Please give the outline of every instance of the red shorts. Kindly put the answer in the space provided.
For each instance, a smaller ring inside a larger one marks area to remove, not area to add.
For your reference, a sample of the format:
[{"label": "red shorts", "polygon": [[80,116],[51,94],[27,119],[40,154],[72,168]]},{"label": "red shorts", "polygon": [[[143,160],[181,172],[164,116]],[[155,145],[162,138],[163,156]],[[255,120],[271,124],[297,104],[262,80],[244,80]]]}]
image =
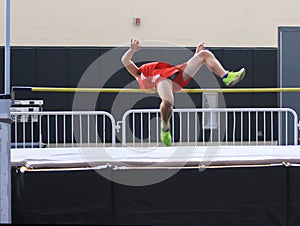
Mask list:
[{"label": "red shorts", "polygon": [[155,76],[145,76],[142,74],[137,78],[139,85],[141,89],[156,89],[159,82],[166,79],[171,79],[173,82],[173,90],[174,92],[178,91],[184,87],[190,82],[191,78],[184,80],[183,77],[183,71],[187,64],[188,63],[184,63],[182,64],[170,67],[160,69],[154,73],[152,73],[153,75],[157,73],[157,75]]},{"label": "red shorts", "polygon": [[173,81],[173,91],[175,92],[180,90],[188,84],[192,78],[191,77],[185,80],[183,78],[183,71],[187,64],[188,63],[184,63],[180,65],[175,66],[179,68],[179,72],[172,81]]}]

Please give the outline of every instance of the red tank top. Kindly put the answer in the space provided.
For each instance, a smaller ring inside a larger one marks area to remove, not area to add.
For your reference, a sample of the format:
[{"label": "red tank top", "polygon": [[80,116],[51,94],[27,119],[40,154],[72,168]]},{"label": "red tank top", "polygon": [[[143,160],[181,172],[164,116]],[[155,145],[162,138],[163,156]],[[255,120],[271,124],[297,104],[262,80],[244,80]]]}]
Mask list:
[{"label": "red tank top", "polygon": [[150,62],[152,63],[147,63],[142,65],[138,70],[142,73],[141,74],[138,78],[138,82],[141,89],[155,89],[158,81],[169,77],[175,73],[181,71],[176,67],[174,66],[164,62]]}]

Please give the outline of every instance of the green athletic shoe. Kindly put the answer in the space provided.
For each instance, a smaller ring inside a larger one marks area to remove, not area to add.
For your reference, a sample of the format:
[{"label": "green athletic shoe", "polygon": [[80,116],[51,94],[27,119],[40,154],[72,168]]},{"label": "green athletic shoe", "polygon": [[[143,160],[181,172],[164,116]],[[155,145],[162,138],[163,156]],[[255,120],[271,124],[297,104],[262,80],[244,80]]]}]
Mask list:
[{"label": "green athletic shoe", "polygon": [[233,86],[243,80],[243,79],[245,75],[245,68],[243,68],[237,72],[232,72],[226,71],[228,72],[228,76],[225,78],[223,78],[223,82],[224,82],[226,86]]},{"label": "green athletic shoe", "polygon": [[161,131],[160,136],[162,144],[163,142],[166,146],[170,146],[172,141],[171,141],[172,139],[170,129],[170,124],[168,124],[168,131],[166,132],[164,131],[163,126],[161,123]]}]

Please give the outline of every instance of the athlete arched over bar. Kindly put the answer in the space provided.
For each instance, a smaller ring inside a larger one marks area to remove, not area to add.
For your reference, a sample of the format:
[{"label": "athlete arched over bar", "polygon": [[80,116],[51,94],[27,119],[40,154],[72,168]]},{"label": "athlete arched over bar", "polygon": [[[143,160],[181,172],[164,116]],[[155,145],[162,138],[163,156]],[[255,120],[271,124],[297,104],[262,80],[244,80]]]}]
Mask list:
[{"label": "athlete arched over bar", "polygon": [[187,85],[200,68],[202,64],[206,64],[206,66],[228,86],[233,86],[242,80],[245,75],[245,67],[236,72],[232,72],[225,70],[221,64],[211,51],[207,50],[204,46],[204,43],[200,43],[196,48],[194,55],[187,61],[179,65],[174,66],[164,62],[154,62],[146,63],[138,67],[132,60],[133,55],[141,49],[141,44],[139,40],[131,38],[130,47],[124,54],[121,59],[123,64],[130,74],[136,78],[141,89],[155,89],[161,99],[160,109],[161,119],[161,131],[160,136],[161,140],[166,146],[170,146],[172,142],[170,128],[170,120],[173,110],[174,98],[173,93],[180,90]]}]

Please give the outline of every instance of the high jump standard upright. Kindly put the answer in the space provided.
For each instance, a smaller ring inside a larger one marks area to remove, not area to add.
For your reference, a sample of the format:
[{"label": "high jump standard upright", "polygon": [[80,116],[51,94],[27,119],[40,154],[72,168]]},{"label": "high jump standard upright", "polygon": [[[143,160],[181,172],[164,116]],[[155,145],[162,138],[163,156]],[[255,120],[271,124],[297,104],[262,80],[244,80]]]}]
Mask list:
[{"label": "high jump standard upright", "polygon": [[11,223],[11,166],[10,146],[11,138],[11,133],[10,107],[10,103],[11,99],[10,94],[10,0],[6,0],[5,3],[5,79],[5,93],[0,95],[0,224],[7,224]]}]

